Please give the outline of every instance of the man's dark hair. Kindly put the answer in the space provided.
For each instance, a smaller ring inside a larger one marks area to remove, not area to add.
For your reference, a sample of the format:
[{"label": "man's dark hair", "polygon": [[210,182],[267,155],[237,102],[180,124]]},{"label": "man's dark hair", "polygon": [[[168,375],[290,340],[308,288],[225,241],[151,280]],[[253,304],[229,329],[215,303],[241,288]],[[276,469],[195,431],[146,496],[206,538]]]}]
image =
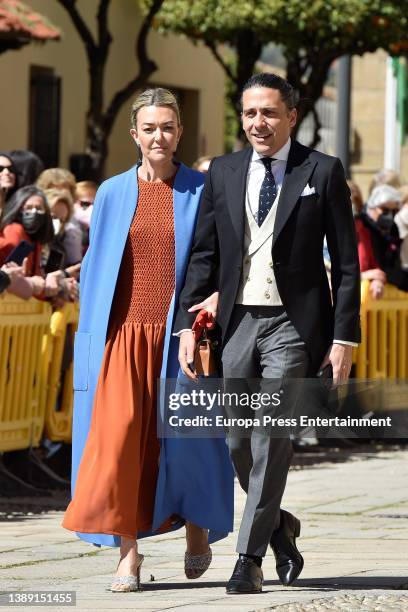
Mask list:
[{"label": "man's dark hair", "polygon": [[[254,87],[264,87],[278,90],[280,92],[282,100],[289,111],[295,109],[297,102],[297,96],[296,92],[290,83],[282,77],[272,73],[260,73],[251,77],[245,84],[243,88],[242,93],[247,90]],[[242,106],[242,94],[241,96],[241,108]]]}]

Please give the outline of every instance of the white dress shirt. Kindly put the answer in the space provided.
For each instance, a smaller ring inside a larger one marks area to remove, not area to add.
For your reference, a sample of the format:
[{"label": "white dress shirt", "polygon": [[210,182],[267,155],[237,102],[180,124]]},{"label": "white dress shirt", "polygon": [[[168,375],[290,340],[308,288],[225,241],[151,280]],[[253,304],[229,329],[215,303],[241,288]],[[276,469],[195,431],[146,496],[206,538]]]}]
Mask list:
[{"label": "white dress shirt", "polygon": [[[247,175],[246,198],[246,202],[256,220],[259,204],[259,197],[261,186],[265,176],[265,167],[262,161],[262,156],[253,149],[253,152]],[[282,148],[277,151],[273,156],[274,161],[272,161],[271,168],[275,180],[277,191],[277,195],[273,205],[275,208],[278,204],[285,174],[288,157],[291,145],[291,139],[289,138]],[[358,344],[353,342],[338,340],[333,340],[333,343],[358,347]],[[193,331],[190,329],[184,329],[179,332],[172,335],[179,336],[185,331]]]},{"label": "white dress shirt", "polygon": [[[262,161],[262,156],[253,149],[253,152],[247,175],[246,200],[248,206],[256,221],[259,204],[259,197],[262,184],[265,177],[265,167]],[[272,173],[274,177],[277,191],[277,195],[273,205],[275,208],[278,204],[279,198],[286,169],[287,161],[291,143],[290,137],[283,147],[273,155],[273,160],[271,166]]]}]

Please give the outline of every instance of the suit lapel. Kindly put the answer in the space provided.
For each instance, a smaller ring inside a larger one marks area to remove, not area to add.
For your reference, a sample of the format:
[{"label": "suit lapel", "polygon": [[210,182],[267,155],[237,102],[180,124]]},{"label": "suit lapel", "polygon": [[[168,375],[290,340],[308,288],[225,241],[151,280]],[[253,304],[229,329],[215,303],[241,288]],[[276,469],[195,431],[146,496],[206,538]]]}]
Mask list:
[{"label": "suit lapel", "polygon": [[231,220],[241,248],[243,248],[244,224],[245,207],[246,187],[247,175],[252,153],[252,147],[236,155],[234,161],[230,165],[225,167],[224,174],[226,200]]},{"label": "suit lapel", "polygon": [[278,204],[275,223],[273,242],[274,245],[277,238],[290,216],[303,190],[306,185],[315,165],[311,163],[308,155],[309,150],[293,140],[289,154],[287,165]]}]

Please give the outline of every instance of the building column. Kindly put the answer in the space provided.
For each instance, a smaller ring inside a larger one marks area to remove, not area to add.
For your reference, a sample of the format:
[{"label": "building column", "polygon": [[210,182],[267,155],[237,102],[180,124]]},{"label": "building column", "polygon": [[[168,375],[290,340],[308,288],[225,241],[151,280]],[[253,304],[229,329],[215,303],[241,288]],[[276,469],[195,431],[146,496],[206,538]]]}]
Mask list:
[{"label": "building column", "polygon": [[397,113],[397,105],[398,85],[397,76],[395,68],[395,62],[392,57],[387,57],[386,64],[385,110],[384,135],[384,169],[389,169],[400,172],[400,148],[399,129]]}]

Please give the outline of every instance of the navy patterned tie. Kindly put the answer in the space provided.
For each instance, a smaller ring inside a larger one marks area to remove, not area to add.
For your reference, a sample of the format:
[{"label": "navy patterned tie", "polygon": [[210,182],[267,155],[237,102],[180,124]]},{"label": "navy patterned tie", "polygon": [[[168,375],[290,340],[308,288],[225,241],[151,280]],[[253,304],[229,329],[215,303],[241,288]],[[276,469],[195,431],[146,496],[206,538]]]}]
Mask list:
[{"label": "navy patterned tie", "polygon": [[272,172],[271,165],[273,158],[263,157],[262,161],[265,167],[265,176],[262,183],[259,196],[259,202],[257,220],[258,226],[260,227],[271,209],[277,195],[277,189],[274,177]]}]

